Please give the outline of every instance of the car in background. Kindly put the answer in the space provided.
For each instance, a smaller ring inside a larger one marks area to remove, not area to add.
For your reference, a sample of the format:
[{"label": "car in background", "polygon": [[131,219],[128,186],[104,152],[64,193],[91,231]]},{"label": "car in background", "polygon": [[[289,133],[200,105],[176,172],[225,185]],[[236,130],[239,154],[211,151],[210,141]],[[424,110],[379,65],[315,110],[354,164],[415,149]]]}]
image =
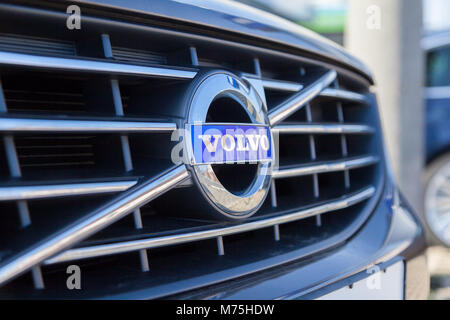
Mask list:
[{"label": "car in background", "polygon": [[426,162],[424,208],[424,218],[431,243],[440,244],[450,247],[450,30],[429,34],[423,40],[423,47],[426,52],[426,77],[425,100],[426,135]]}]

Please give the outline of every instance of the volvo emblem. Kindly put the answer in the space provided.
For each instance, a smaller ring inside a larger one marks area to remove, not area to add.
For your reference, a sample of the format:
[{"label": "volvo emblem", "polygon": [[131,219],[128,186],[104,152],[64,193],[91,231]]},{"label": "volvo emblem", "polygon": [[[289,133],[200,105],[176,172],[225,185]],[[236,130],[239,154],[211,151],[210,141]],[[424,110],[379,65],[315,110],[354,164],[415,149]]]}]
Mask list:
[{"label": "volvo emblem", "polygon": [[186,153],[185,160],[193,174],[193,179],[200,188],[202,194],[214,209],[215,215],[220,217],[234,220],[247,218],[253,215],[261,206],[267,195],[271,180],[271,168],[274,156],[272,148],[273,140],[267,116],[267,108],[256,89],[233,74],[221,70],[204,75],[196,84],[189,102],[187,120],[185,124],[186,136],[184,140]]},{"label": "volvo emblem", "polygon": [[263,126],[247,125],[242,124],[238,125],[218,124],[195,124],[190,127],[193,156],[193,164],[199,164],[212,163],[221,164],[256,163],[259,161],[271,161],[271,141],[269,129]]}]

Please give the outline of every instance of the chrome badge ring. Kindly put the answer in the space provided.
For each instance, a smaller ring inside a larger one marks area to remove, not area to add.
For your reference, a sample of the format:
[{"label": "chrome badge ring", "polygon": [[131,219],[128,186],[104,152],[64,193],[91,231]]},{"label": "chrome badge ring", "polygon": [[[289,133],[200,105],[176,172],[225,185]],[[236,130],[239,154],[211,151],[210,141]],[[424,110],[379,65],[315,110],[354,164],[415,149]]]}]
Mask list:
[{"label": "chrome badge ring", "polygon": [[[186,135],[184,140],[185,146],[185,161],[192,170],[194,180],[210,204],[224,217],[235,220],[247,218],[253,215],[262,205],[268,193],[271,181],[271,169],[274,158],[273,145],[273,138],[270,130],[266,105],[257,92],[250,84],[245,83],[233,74],[222,71],[218,71],[203,77],[194,90],[190,103],[187,120],[185,125]],[[250,184],[238,193],[227,189],[218,177],[214,169],[216,165],[229,166],[240,166],[253,165],[257,167],[254,177]],[[222,110],[227,111],[227,107],[233,105],[245,114],[247,121],[242,122],[242,116],[235,122],[229,119],[234,113],[230,111],[226,116],[227,121],[211,122],[211,112],[216,111],[214,106],[217,101],[221,101]]]}]

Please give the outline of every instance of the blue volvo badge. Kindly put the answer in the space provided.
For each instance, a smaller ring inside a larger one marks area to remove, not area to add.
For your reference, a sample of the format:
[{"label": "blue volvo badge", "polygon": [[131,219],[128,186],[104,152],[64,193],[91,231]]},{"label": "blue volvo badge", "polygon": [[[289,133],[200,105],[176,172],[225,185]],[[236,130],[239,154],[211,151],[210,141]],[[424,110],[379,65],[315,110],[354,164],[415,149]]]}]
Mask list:
[{"label": "blue volvo badge", "polygon": [[266,126],[248,125],[242,124],[238,125],[216,124],[203,124],[201,125],[192,125],[191,128],[192,147],[195,164],[209,164],[256,163],[266,161],[272,160],[271,139],[269,130]]},{"label": "blue volvo badge", "polygon": [[[188,97],[189,105],[187,118],[184,124],[185,128],[183,156],[185,162],[192,172],[192,181],[200,188],[200,192],[212,209],[209,214],[214,217],[236,220],[250,217],[261,207],[269,191],[271,183],[271,171],[276,158],[274,145],[267,112],[267,107],[258,90],[251,83],[225,71],[217,70],[203,74],[194,84],[191,96]],[[258,87],[262,87],[262,83],[256,83]]]}]

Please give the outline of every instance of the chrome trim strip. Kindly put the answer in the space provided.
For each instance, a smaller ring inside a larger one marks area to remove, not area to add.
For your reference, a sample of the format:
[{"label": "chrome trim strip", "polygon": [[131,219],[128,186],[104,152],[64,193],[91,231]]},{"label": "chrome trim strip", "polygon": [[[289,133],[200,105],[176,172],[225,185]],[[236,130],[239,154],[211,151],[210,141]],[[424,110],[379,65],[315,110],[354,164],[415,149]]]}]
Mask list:
[{"label": "chrome trim strip", "polygon": [[174,187],[189,177],[189,172],[183,164],[155,178],[151,179],[137,185],[122,193],[103,206],[97,209],[60,231],[55,233],[40,241],[35,245],[2,262],[0,266],[0,285],[19,275],[46,260],[106,227],[122,218],[136,209],[156,198]]},{"label": "chrome trim strip", "polygon": [[96,182],[88,183],[58,184],[50,184],[51,182],[47,185],[23,186],[14,186],[0,187],[0,201],[10,201],[21,200],[40,199],[57,197],[76,196],[80,195],[99,194],[110,193],[124,191],[135,185],[138,180],[133,180],[129,181]]},{"label": "chrome trim strip", "polygon": [[128,252],[179,244],[225,236],[254,230],[290,222],[329,212],[346,208],[361,202],[373,196],[375,192],[375,188],[371,186],[353,195],[315,207],[294,212],[284,215],[266,219],[233,226],[209,230],[155,238],[137,240],[107,244],[71,249],[62,253],[55,257],[45,261],[45,264],[52,264],[75,260]]},{"label": "chrome trim strip", "polygon": [[350,124],[344,125],[346,124],[287,124],[285,125],[278,125],[273,128],[271,132],[275,132],[283,134],[369,134],[374,132],[374,129],[366,125]]},{"label": "chrome trim strip", "polygon": [[297,92],[303,89],[304,86],[302,84],[293,82],[279,80],[271,79],[262,79],[262,81],[264,88],[290,92]]},{"label": "chrome trim strip", "polygon": [[367,99],[364,95],[350,91],[340,89],[330,88],[325,88],[320,94],[321,97],[325,97],[334,98],[342,100],[355,102],[357,103],[366,104],[368,103]]},{"label": "chrome trim strip", "polygon": [[269,116],[270,124],[273,126],[285,119],[292,114],[301,108],[317,96],[336,79],[337,75],[336,71],[332,70],[326,73],[326,74],[291,98],[284,102],[279,105],[269,112]]},{"label": "chrome trim strip", "polygon": [[112,74],[151,77],[182,79],[193,79],[197,73],[196,71],[161,67],[152,67],[110,62],[103,61],[89,60],[43,56],[0,51],[0,65],[15,66],[57,70]]},{"label": "chrome trim strip", "polygon": [[322,173],[341,171],[358,168],[371,165],[376,163],[380,160],[374,156],[368,156],[342,161],[338,161],[322,163],[311,165],[307,165],[291,168],[285,169],[281,168],[272,172],[272,176],[274,179],[295,177],[300,176]]},{"label": "chrome trim strip", "polygon": [[113,133],[117,132],[124,133],[135,133],[150,132],[154,133],[161,132],[173,132],[177,127],[175,123],[142,122],[134,121],[123,121],[119,120],[115,121],[91,120],[75,120],[54,118],[42,119],[22,118],[0,117],[0,132],[42,132],[47,133],[56,132],[83,133],[87,132],[104,133]]}]

